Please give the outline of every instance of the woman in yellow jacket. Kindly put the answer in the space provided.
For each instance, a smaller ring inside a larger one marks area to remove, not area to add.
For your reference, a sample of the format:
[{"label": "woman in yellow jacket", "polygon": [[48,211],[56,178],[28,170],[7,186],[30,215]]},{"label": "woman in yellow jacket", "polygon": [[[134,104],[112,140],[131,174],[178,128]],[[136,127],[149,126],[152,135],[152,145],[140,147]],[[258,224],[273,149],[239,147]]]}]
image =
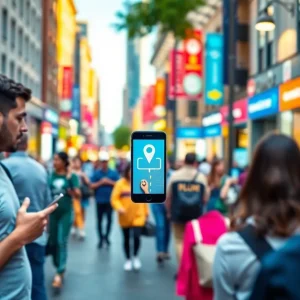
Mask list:
[{"label": "woman in yellow jacket", "polygon": [[[124,171],[124,177],[117,181],[112,192],[111,199],[111,204],[114,210],[118,211],[119,219],[119,223],[121,227],[123,232],[124,242],[124,250],[126,258],[126,261],[124,265],[124,271],[131,271],[132,269],[139,270],[141,267],[141,262],[138,257],[141,241],[141,233],[142,229],[145,224],[149,214],[148,205],[146,204],[136,204],[132,202],[131,197],[131,169],[129,164]],[[131,239],[133,239],[133,254],[131,247]]]}]

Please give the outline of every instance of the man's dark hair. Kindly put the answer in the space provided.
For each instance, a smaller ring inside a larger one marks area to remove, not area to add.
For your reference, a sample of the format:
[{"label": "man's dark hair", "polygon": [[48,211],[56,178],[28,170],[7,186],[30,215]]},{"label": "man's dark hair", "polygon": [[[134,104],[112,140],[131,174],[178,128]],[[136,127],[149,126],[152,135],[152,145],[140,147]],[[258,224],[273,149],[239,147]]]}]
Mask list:
[{"label": "man's dark hair", "polygon": [[197,158],[195,153],[187,153],[185,157],[185,164],[187,165],[191,165],[195,164]]},{"label": "man's dark hair", "polygon": [[0,75],[0,113],[2,113],[5,117],[9,112],[10,110],[16,108],[17,104],[16,99],[19,97],[23,99],[27,102],[31,99],[31,90],[25,87],[20,83],[17,83],[12,80],[1,74]]}]

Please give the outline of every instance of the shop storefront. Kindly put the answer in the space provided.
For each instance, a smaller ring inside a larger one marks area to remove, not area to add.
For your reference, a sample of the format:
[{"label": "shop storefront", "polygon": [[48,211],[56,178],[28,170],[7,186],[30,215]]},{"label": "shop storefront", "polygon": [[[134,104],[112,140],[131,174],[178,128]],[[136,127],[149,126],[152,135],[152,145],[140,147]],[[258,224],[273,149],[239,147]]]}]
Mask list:
[{"label": "shop storefront", "polygon": [[205,141],[203,140],[202,129],[203,128],[197,127],[179,127],[181,128],[177,128],[176,134],[177,150],[177,156],[180,161],[184,160],[186,154],[190,152],[193,152],[197,154],[198,158],[198,159],[202,159],[206,157],[206,152]]},{"label": "shop storefront", "polygon": [[27,115],[26,120],[28,128],[28,153],[34,157],[36,157],[36,158],[40,156],[41,146],[41,123],[43,119],[43,111],[44,113],[43,107],[33,100],[33,101],[28,102],[26,106]]},{"label": "shop storefront", "polygon": [[297,78],[280,85],[279,90],[279,109],[281,113],[280,116],[280,131],[283,133],[293,137],[297,142],[300,146],[300,78]]},{"label": "shop storefront", "polygon": [[59,117],[56,111],[48,108],[44,110],[44,120],[41,125],[41,156],[44,161],[49,161],[53,156],[53,155],[56,151],[56,146],[58,138],[58,131]]},{"label": "shop storefront", "polygon": [[[234,102],[233,108],[234,128],[235,145],[234,143],[234,153],[237,152],[241,153],[242,152],[246,153],[249,145],[249,136],[247,123],[248,117],[248,113],[247,109],[248,105],[248,99],[242,99]],[[224,139],[224,155],[226,161],[228,157],[229,141],[228,116],[229,109],[228,106],[223,106],[220,110],[222,117],[222,135]]]},{"label": "shop storefront", "polygon": [[278,130],[278,112],[279,108],[278,101],[278,94],[279,92],[277,86],[253,97],[248,99],[248,116],[251,121],[250,122],[251,132],[250,136],[251,152],[252,152],[259,139],[268,132]]},{"label": "shop storefront", "polygon": [[224,156],[223,149],[222,126],[221,127],[222,120],[222,116],[220,112],[215,112],[207,114],[202,118],[203,136],[204,140],[205,138],[206,150],[206,156],[209,160],[216,156],[216,157],[221,158],[225,157]]}]

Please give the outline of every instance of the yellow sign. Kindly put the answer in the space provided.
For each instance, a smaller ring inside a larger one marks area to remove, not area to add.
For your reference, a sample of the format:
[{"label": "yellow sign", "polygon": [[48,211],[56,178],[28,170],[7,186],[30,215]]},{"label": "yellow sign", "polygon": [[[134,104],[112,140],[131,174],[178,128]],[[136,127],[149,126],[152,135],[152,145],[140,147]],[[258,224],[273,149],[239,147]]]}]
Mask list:
[{"label": "yellow sign", "polygon": [[211,100],[218,101],[223,95],[223,93],[215,89],[208,92],[208,98],[213,99]]},{"label": "yellow sign", "polygon": [[200,186],[201,188],[200,184],[188,184],[182,183],[178,185],[178,191],[183,192],[200,192]]}]

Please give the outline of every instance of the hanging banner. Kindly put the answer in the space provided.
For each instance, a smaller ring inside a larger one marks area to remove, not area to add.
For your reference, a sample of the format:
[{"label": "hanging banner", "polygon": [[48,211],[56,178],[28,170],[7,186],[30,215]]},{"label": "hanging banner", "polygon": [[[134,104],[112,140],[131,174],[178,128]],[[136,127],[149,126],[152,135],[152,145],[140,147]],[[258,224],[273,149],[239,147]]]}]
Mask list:
[{"label": "hanging banner", "polygon": [[216,33],[208,33],[206,37],[205,65],[205,105],[222,105],[224,101],[223,78],[223,38],[222,34]]},{"label": "hanging banner", "polygon": [[155,86],[153,85],[154,86],[150,86],[146,92],[142,100],[142,106],[143,104],[142,111],[143,111],[142,116],[143,124],[146,124],[155,120],[156,118],[154,114],[154,110],[155,92]]},{"label": "hanging banner", "polygon": [[154,110],[154,114],[158,117],[164,117],[166,113],[166,82],[164,78],[158,78],[156,82],[155,89],[155,97]]},{"label": "hanging banner", "polygon": [[187,33],[187,38],[185,39],[183,44],[184,48],[184,53],[185,73],[183,81],[183,88],[188,100],[199,100],[202,94],[203,86],[202,80],[203,72],[203,61],[202,57],[203,55],[202,36],[202,32],[199,30],[194,30]]},{"label": "hanging banner", "polygon": [[183,89],[183,82],[185,74],[184,61],[184,53],[181,51],[172,50],[170,53],[170,66],[169,85],[168,96],[169,100],[173,100],[176,98],[181,98],[186,96]]},{"label": "hanging banner", "polygon": [[80,89],[79,85],[74,85],[73,87],[72,104],[72,118],[78,121],[80,121],[81,110],[80,109]]},{"label": "hanging banner", "polygon": [[67,118],[71,118],[72,112],[72,102],[73,82],[73,68],[68,66],[69,67],[63,67],[62,88],[62,92],[60,104],[60,115],[63,117]]}]

